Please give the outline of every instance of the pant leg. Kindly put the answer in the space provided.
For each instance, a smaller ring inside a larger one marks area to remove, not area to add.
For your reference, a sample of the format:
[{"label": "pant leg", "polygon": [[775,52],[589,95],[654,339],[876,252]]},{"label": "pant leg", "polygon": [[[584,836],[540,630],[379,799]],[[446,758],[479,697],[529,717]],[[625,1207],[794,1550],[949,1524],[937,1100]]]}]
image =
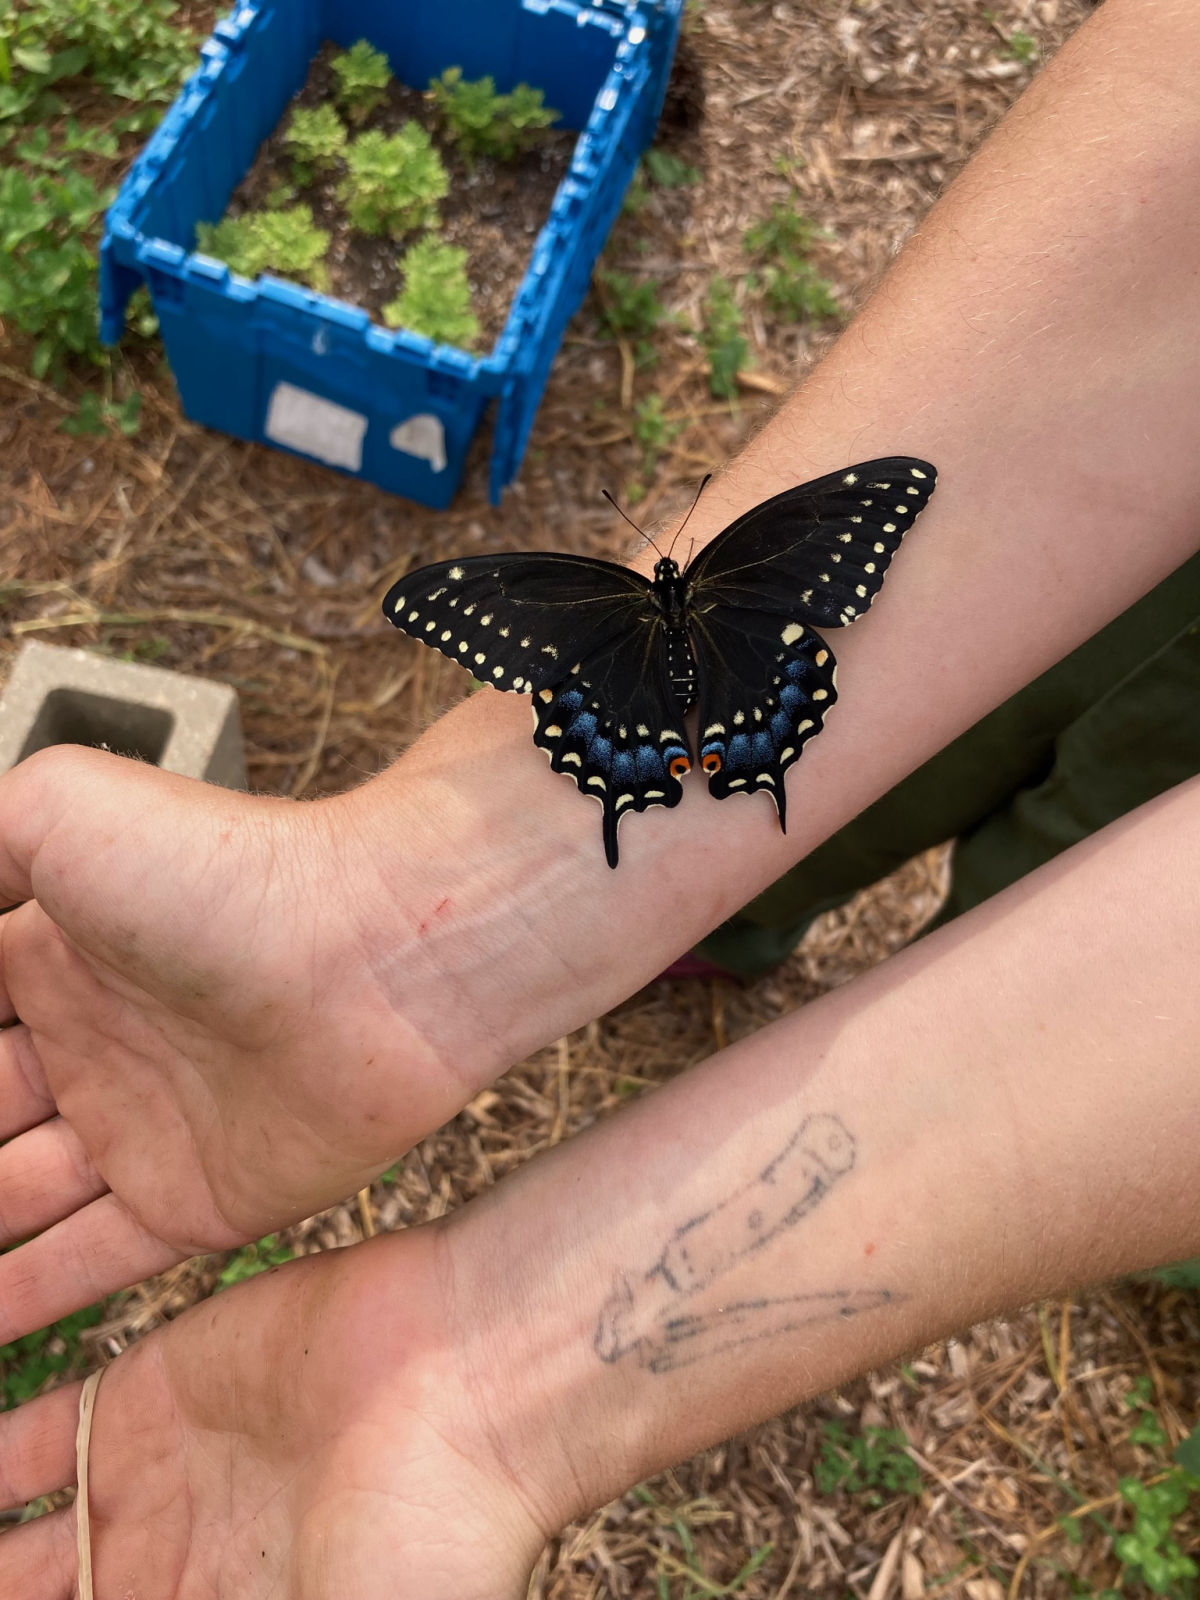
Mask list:
[{"label": "pant leg", "polygon": [[752,977],[783,960],[819,913],[834,908],[923,850],[951,838],[958,839],[950,900],[938,920],[943,921],[995,892],[1087,834],[1200,770],[1200,553],[1106,627],[966,732],[863,812],[701,943],[699,953],[731,971]]}]

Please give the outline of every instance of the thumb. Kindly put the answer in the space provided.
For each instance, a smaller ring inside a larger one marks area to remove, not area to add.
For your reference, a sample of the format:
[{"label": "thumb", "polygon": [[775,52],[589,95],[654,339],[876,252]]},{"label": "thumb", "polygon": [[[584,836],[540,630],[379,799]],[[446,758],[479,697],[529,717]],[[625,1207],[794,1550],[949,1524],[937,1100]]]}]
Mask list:
[{"label": "thumb", "polygon": [[0,904],[7,907],[37,897],[52,914],[55,889],[75,858],[91,855],[136,823],[137,801],[144,798],[146,788],[165,778],[155,767],[100,751],[70,744],[41,749],[0,776]]}]

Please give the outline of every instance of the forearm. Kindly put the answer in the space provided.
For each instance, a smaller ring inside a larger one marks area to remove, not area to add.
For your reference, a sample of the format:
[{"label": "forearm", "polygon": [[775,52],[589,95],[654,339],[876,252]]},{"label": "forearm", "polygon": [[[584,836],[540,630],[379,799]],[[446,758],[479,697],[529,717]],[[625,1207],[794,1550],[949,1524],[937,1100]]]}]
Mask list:
[{"label": "forearm", "polygon": [[884,966],[730,1050],[532,1165],[453,1218],[447,1234],[448,1282],[480,1398],[517,1480],[558,1518],[575,1515],[657,1468],[859,1372],[990,1314],[1049,1292],[1194,1253],[1200,1240],[1195,1131],[1200,1125],[1200,998],[1194,977],[1200,954],[1194,887],[1200,876],[1200,780],[1157,801]]},{"label": "forearm", "polygon": [[789,834],[780,836],[769,803],[716,805],[694,774],[680,808],[637,817],[622,830],[622,867],[610,874],[601,855],[598,812],[533,749],[526,698],[481,692],[430,731],[393,771],[336,806],[360,829],[379,880],[357,895],[363,944],[381,992],[476,1083],[630,992],[930,755],[1147,590],[1197,545],[1200,465],[1192,424],[1200,404],[1200,347],[1186,332],[1200,323],[1200,255],[1190,221],[1200,180],[1200,22],[1191,6],[1111,0],[1048,69],[951,190],[826,362],[701,500],[686,535],[703,541],[750,504],[813,475],[878,453],[913,452],[938,465],[939,491],[895,560],[872,615],[835,637],[841,703],[789,779]]}]

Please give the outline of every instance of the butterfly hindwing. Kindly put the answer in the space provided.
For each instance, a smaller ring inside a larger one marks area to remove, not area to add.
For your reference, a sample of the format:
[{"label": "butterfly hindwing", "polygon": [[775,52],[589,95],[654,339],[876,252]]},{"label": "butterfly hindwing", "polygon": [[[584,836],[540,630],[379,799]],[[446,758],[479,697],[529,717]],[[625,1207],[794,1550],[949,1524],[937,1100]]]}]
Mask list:
[{"label": "butterfly hindwing", "polygon": [[785,603],[791,616],[817,629],[849,625],[867,610],[880,589],[891,558],[937,484],[934,466],[917,458],[887,457],[859,464],[778,494],[735,520],[692,561],[685,573],[696,601],[702,596],[736,610],[777,610]]},{"label": "butterfly hindwing", "polygon": [[602,804],[605,857],[612,868],[618,864],[617,830],[624,815],[657,806],[674,807],[682,797],[681,777],[692,765],[683,718],[675,713],[662,659],[661,639],[655,639],[657,667],[648,681],[640,676],[627,651],[585,661],[576,675],[534,694],[535,743],[548,754],[553,769],[570,775],[581,790]]},{"label": "butterfly hindwing", "polygon": [[836,662],[827,644],[811,629],[784,614],[746,613],[715,605],[697,615],[692,631],[697,668],[699,761],[715,798],[766,790],[775,802],[781,826],[786,828],[786,771],[799,757],[805,744],[821,730],[824,717],[836,700]]}]

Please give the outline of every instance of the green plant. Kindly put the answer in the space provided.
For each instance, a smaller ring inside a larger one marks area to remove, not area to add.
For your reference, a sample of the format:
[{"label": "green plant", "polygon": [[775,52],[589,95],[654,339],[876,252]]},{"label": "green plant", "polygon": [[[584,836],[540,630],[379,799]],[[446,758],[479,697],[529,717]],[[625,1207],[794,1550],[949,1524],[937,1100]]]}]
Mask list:
[{"label": "green plant", "polygon": [[632,431],[633,437],[641,451],[640,471],[645,478],[653,473],[660,455],[682,431],[683,423],[669,420],[663,409],[663,403],[659,395],[653,394],[634,405]]},{"label": "green plant", "polygon": [[659,298],[656,285],[652,280],[637,280],[619,271],[600,269],[596,275],[603,321],[613,337],[627,337],[636,340],[648,340],[665,317],[665,308]]},{"label": "green plant", "polygon": [[1039,47],[1036,38],[1029,34],[1021,31],[1014,31],[1006,40],[1006,54],[1011,58],[1025,65],[1029,65],[1036,61],[1039,53]]},{"label": "green plant", "polygon": [[65,108],[58,88],[83,77],[104,93],[131,103],[135,108],[115,131],[144,130],[154,125],[195,59],[195,39],[190,30],[178,24],[176,0],[103,0],[25,0],[21,5],[0,7],[0,119],[47,121]]},{"label": "green plant", "polygon": [[309,206],[301,204],[282,209],[268,210],[253,214],[250,219],[253,238],[262,263],[260,270],[268,269],[284,276],[297,279],[318,290],[328,288],[328,276],[324,261],[331,240],[328,232],[316,226]]},{"label": "green plant", "polygon": [[301,204],[278,210],[269,210],[226,219],[215,225],[198,224],[197,241],[199,250],[225,262],[237,273],[252,278],[267,270],[302,281],[317,289],[326,289],[328,281],[324,260],[329,244],[329,232],[315,226],[310,206]]},{"label": "green plant", "polygon": [[98,258],[91,244],[100,216],[111,199],[111,191],[98,189],[88,178],[70,168],[61,172],[27,172],[14,165],[0,170],[0,317],[34,341],[31,365],[34,375],[60,377],[70,357],[81,357],[100,366],[108,360],[98,338],[95,279]]},{"label": "green plant", "polygon": [[[1177,1524],[1193,1509],[1192,1500],[1200,1494],[1200,1428],[1199,1424],[1174,1450],[1170,1463],[1146,1481],[1129,1475],[1118,1481],[1119,1495],[1133,1513],[1133,1527],[1122,1533],[1094,1507],[1085,1505],[1072,1486],[1049,1471],[1048,1475],[1079,1504],[1076,1513],[1057,1519],[1064,1534],[1075,1545],[1085,1539],[1084,1515],[1109,1539],[1122,1567],[1116,1586],[1087,1592],[1095,1600],[1125,1600],[1125,1596],[1148,1592],[1178,1600],[1192,1600],[1200,1570],[1180,1542],[1194,1549],[1194,1522],[1190,1520],[1186,1531]],[[1153,1385],[1145,1374],[1134,1381],[1124,1403],[1138,1414],[1128,1434],[1128,1441],[1159,1454],[1169,1439],[1152,1405]]]},{"label": "green plant", "polygon": [[383,103],[392,76],[387,56],[373,49],[365,39],[360,39],[350,49],[335,56],[329,65],[338,82],[335,98],[353,124],[360,124]]},{"label": "green plant", "polygon": [[347,175],[338,189],[351,225],[371,235],[397,235],[436,223],[438,204],[450,188],[446,170],[427,132],[412,120],[390,137],[376,131],[363,133],[350,144],[346,152]]},{"label": "green plant", "polygon": [[270,1234],[255,1243],[244,1246],[230,1259],[219,1276],[215,1293],[293,1259],[292,1251],[288,1247],[278,1244],[278,1235]]},{"label": "green plant", "polygon": [[79,1336],[82,1331],[97,1324],[103,1316],[103,1306],[97,1305],[79,1311],[62,1319],[50,1328],[31,1333],[0,1349],[0,1379],[3,1385],[3,1409],[10,1409],[35,1395],[51,1376],[70,1370],[77,1362],[80,1354]]},{"label": "green plant", "polygon": [[819,240],[828,236],[813,220],[798,212],[786,202],[775,202],[767,216],[747,228],[743,236],[744,247],[752,255],[766,259],[778,259],[788,255],[803,255]]},{"label": "green plant", "polygon": [[471,308],[471,291],[466,270],[467,250],[441,242],[434,236],[426,236],[408,250],[400,264],[405,278],[403,290],[383,311],[384,321],[391,327],[402,327],[437,341],[469,348],[479,337],[480,325]]},{"label": "green plant", "polygon": [[140,393],[134,392],[118,403],[106,395],[90,391],[82,396],[75,411],[60,423],[60,431],[77,436],[108,435],[114,428],[126,437],[134,436],[139,429],[142,400]]},{"label": "green plant", "polygon": [[806,258],[806,253],[817,240],[827,236],[815,223],[786,203],[776,202],[767,216],[746,230],[743,241],[746,250],[761,261],[761,276],[748,280],[752,287],[760,288],[767,302],[776,313],[795,319],[819,320],[838,317],[841,313],[831,285]]},{"label": "green plant", "polygon": [[710,283],[703,307],[702,340],[708,357],[710,393],[719,398],[733,398],[737,393],[737,375],[746,365],[749,347],[742,330],[733,287],[727,279],[718,276]]},{"label": "green plant", "polygon": [[[0,143],[6,147],[0,170],[0,319],[32,341],[31,371],[58,381],[69,365],[90,364],[109,371],[109,357],[99,342],[96,315],[96,242],[101,216],[112,196],[109,186],[90,175],[98,163],[118,158],[122,132],[152,126],[194,59],[194,36],[178,24],[173,0],[27,0],[0,0]],[[75,157],[89,158],[89,175],[78,170]],[[117,116],[113,98],[133,105]],[[87,425],[88,401],[80,417]]]},{"label": "green plant", "polygon": [[501,160],[510,159],[534,142],[538,133],[558,120],[559,113],[545,106],[543,91],[521,82],[510,93],[498,94],[492,76],[466,81],[459,67],[451,67],[430,82],[429,93],[445,123],[447,134],[469,160],[488,155]]},{"label": "green plant", "polygon": [[1169,1287],[1186,1290],[1200,1290],[1200,1257],[1174,1263],[1151,1271],[1146,1276]]},{"label": "green plant", "polygon": [[224,262],[235,272],[246,277],[255,277],[262,268],[253,239],[252,219],[250,214],[234,218],[226,218],[216,224],[199,223],[196,230],[198,251]]},{"label": "green plant", "polygon": [[327,173],[338,165],[344,153],[347,140],[346,130],[333,106],[327,103],[313,109],[298,108],[293,113],[284,136],[284,141],[291,155],[293,180],[300,188],[310,185],[319,173]]},{"label": "green plant", "polygon": [[1133,1477],[1121,1479],[1118,1486],[1122,1498],[1133,1508],[1134,1525],[1131,1531],[1117,1536],[1113,1550],[1126,1567],[1156,1595],[1189,1595],[1194,1592],[1194,1581],[1200,1573],[1200,1568],[1181,1548],[1175,1536],[1174,1523],[1187,1509],[1192,1496],[1200,1492],[1200,1477],[1175,1464],[1157,1482],[1145,1483]]},{"label": "green plant", "polygon": [[907,1452],[908,1440],[903,1431],[869,1426],[855,1437],[843,1423],[828,1421],[823,1426],[821,1448],[813,1469],[814,1482],[820,1493],[829,1494],[839,1491],[864,1495],[867,1505],[878,1506],[887,1498],[899,1494],[919,1495],[921,1486],[920,1472]]},{"label": "green plant", "polygon": [[642,157],[642,165],[650,181],[659,187],[678,187],[696,185],[702,178],[701,171],[667,150],[656,148],[649,148]]}]

